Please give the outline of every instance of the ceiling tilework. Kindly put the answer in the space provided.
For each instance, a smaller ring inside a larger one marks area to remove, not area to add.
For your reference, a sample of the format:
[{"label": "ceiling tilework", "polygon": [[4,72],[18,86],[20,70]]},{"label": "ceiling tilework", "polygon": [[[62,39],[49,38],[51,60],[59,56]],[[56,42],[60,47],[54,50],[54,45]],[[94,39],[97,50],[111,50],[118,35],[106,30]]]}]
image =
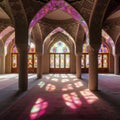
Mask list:
[{"label": "ceiling tilework", "polygon": [[78,1],[71,4],[81,15],[87,23],[89,22],[89,18],[93,7],[94,0],[80,0],[82,1]]},{"label": "ceiling tilework", "polygon": [[67,23],[59,24],[59,21],[57,25],[57,21],[56,20],[56,24],[48,23],[42,21],[40,22],[39,22],[42,33],[43,39],[44,40],[47,35],[51,32],[58,27],[61,27],[62,28],[67,32],[73,37],[74,40],[76,35],[78,24],[79,23],[73,23],[75,22],[71,23]]}]

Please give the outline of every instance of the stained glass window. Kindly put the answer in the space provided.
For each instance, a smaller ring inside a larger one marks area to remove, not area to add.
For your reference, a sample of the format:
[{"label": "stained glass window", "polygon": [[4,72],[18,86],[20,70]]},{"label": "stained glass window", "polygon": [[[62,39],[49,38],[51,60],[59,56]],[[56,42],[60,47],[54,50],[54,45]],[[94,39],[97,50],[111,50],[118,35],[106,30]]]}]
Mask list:
[{"label": "stained glass window", "polygon": [[17,54],[12,54],[12,68],[17,68]]},{"label": "stained glass window", "polygon": [[90,55],[86,54],[86,68],[89,68],[89,56]]},{"label": "stained glass window", "polygon": [[70,54],[69,53],[70,51],[68,47],[64,42],[60,41],[59,41],[54,44],[53,45],[50,50],[50,68],[70,68]]},{"label": "stained glass window", "polygon": [[70,54],[66,55],[66,68],[70,68],[70,55],[68,55]]},{"label": "stained glass window", "polygon": [[[99,53],[108,53],[108,50],[105,44],[101,44],[101,46],[99,50]],[[86,43],[83,44],[82,52],[84,53],[88,53],[88,47]]]},{"label": "stained glass window", "polygon": [[35,53],[34,56],[34,68],[37,68],[37,57]]},{"label": "stained glass window", "polygon": [[[34,71],[34,68],[37,68],[37,57],[35,51],[36,53],[35,49],[35,45],[33,44],[31,44],[30,48],[28,52],[29,52],[28,55],[28,72]],[[15,68],[18,68],[18,51],[16,47],[16,45],[14,45],[11,50],[12,54],[11,58],[12,58],[11,62],[12,68],[13,72]]]},{"label": "stained glass window", "polygon": [[101,46],[99,50],[98,61],[98,68],[108,68],[108,53],[107,55],[108,51],[107,46],[105,44],[101,44]]},{"label": "stained glass window", "polygon": [[83,54],[84,53],[88,53],[88,47],[86,43],[84,43],[82,49]]},{"label": "stained glass window", "polygon": [[108,57],[105,53],[103,56],[103,68],[107,68],[108,66]]},{"label": "stained glass window", "polygon": [[50,53],[69,53],[70,51],[68,47],[64,42],[60,41],[56,42],[52,47],[51,46]]},{"label": "stained glass window", "polygon": [[81,67],[84,68],[85,66],[85,55],[82,54],[81,63]]},{"label": "stained glass window", "polygon": [[64,54],[60,54],[60,61],[61,59],[60,63],[61,61],[60,68],[64,68],[64,56],[65,58]]},{"label": "stained glass window", "polygon": [[50,68],[54,68],[54,54],[51,54],[50,57]]},{"label": "stained glass window", "polygon": [[56,62],[55,68],[59,68],[59,63],[60,65],[59,61],[60,63],[59,58],[59,54],[56,54],[55,57],[55,64]]},{"label": "stained glass window", "polygon": [[33,57],[32,54],[28,54],[28,68],[32,68],[33,62],[32,61]]},{"label": "stained glass window", "polygon": [[101,44],[101,46],[99,50],[99,53],[108,53],[108,50],[105,44]]},{"label": "stained glass window", "polygon": [[[107,46],[105,44],[101,44],[101,46],[99,50],[98,57],[98,68],[108,68],[108,54],[109,52]],[[86,43],[83,44],[82,52],[83,52],[81,60],[81,67],[84,68],[88,68],[89,66],[89,60],[88,47]]]},{"label": "stained glass window", "polygon": [[18,51],[16,45],[14,45],[12,49],[12,53],[18,53]]},{"label": "stained glass window", "polygon": [[17,55],[18,51],[16,46],[14,45],[12,48],[12,68],[17,68]]},{"label": "stained glass window", "polygon": [[98,54],[98,68],[102,68],[102,55],[100,54]]},{"label": "stained glass window", "polygon": [[36,51],[35,50],[35,46],[32,42],[29,49],[29,53],[35,53]]},{"label": "stained glass window", "polygon": [[[31,45],[28,52],[31,53],[35,53],[35,46],[36,45],[32,44]],[[14,45],[12,49],[12,53],[18,53],[18,51],[16,45]]]}]

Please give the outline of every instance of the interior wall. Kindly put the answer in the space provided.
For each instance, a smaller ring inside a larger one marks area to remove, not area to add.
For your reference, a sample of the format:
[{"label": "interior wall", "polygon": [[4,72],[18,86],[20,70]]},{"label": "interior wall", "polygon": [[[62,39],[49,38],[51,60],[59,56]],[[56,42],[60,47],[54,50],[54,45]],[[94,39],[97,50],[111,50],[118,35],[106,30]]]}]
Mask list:
[{"label": "interior wall", "polygon": [[114,73],[114,58],[113,54],[109,53],[109,73]]},{"label": "interior wall", "polygon": [[47,53],[45,54],[43,54],[42,65],[43,65],[42,68],[43,74],[48,74],[49,72],[49,54]]},{"label": "interior wall", "polygon": [[12,61],[11,56],[11,47],[13,46],[13,42],[11,43],[10,43],[7,49],[7,53],[5,57],[5,73],[11,73],[11,59]]},{"label": "interior wall", "polygon": [[0,74],[4,74],[5,72],[5,62],[4,49],[4,43],[1,39],[0,41]]},{"label": "interior wall", "polygon": [[5,60],[5,73],[11,73],[11,53],[10,53],[6,55]]},{"label": "interior wall", "polygon": [[120,55],[119,58],[119,65],[118,63],[119,67],[119,75],[120,73]]},{"label": "interior wall", "polygon": [[70,73],[75,74],[76,72],[76,57],[74,53],[71,53],[70,56],[70,60],[71,58],[70,63]]},{"label": "interior wall", "polygon": [[4,74],[5,72],[5,58],[4,54],[0,56],[0,74]]}]

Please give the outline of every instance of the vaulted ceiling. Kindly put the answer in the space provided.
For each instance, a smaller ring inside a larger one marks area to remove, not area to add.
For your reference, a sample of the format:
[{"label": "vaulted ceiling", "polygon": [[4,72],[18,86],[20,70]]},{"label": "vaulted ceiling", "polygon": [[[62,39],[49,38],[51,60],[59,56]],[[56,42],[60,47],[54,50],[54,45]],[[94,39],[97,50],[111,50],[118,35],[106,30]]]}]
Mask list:
[{"label": "vaulted ceiling", "polygon": [[[15,26],[14,23],[14,14],[20,13],[26,16],[28,22],[30,23],[30,22],[37,12],[51,0],[0,0],[0,31],[2,31],[8,26]],[[42,19],[38,22],[41,30],[41,32],[43,39],[52,31],[56,28],[59,27],[64,28],[62,29],[66,30],[75,40],[78,33],[77,34],[80,24],[76,20],[67,13],[63,11],[58,8],[58,9],[48,14]],[[107,7],[106,12],[104,16],[103,26],[102,27],[113,39],[116,42],[119,37],[120,29],[120,4],[119,0],[110,0],[110,2],[108,6]],[[97,0],[64,0],[68,3],[77,11],[80,13],[80,14],[84,19],[88,25],[89,27],[90,20],[92,15],[94,11],[95,4]],[[104,1],[102,4],[102,2],[97,6],[104,6]],[[99,9],[101,10],[97,11],[99,13],[103,10]],[[97,17],[96,15],[96,21],[98,18]],[[117,32],[115,33],[113,35],[113,32]]]}]

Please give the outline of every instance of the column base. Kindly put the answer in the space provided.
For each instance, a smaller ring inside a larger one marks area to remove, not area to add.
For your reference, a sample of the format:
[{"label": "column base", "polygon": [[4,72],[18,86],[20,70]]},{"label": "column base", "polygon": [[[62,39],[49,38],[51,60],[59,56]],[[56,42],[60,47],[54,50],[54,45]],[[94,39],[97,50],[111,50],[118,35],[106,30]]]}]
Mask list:
[{"label": "column base", "polygon": [[91,91],[98,91],[98,88],[94,86],[92,86],[90,87],[88,83],[88,89]]},{"label": "column base", "polygon": [[80,75],[76,75],[77,78],[80,79],[81,79],[81,76]]},{"label": "column base", "polygon": [[42,77],[42,75],[37,75],[37,79],[41,79]]},{"label": "column base", "polygon": [[100,90],[96,89],[88,89],[92,92],[100,92]]},{"label": "column base", "polygon": [[23,92],[27,91],[27,88],[19,88],[19,92]]}]

